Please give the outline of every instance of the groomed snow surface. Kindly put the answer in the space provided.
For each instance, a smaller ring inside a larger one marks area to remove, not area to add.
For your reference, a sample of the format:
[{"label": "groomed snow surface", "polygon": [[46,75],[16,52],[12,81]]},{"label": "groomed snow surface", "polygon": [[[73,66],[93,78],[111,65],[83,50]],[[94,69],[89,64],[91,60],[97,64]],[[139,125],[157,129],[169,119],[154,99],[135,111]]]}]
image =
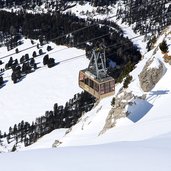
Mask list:
[{"label": "groomed snow surface", "polygon": [[150,140],[146,141],[136,142],[123,142],[92,146],[76,147],[69,147],[53,149],[36,150],[23,152],[19,152],[0,154],[1,171],[10,171],[12,170],[17,171],[53,171],[53,170],[66,171],[70,170],[71,171],[96,171],[94,170],[103,171],[109,170],[124,171],[128,170],[133,171],[166,171],[170,171],[171,165],[170,159],[171,159],[170,147],[170,138],[164,136],[157,139]]}]

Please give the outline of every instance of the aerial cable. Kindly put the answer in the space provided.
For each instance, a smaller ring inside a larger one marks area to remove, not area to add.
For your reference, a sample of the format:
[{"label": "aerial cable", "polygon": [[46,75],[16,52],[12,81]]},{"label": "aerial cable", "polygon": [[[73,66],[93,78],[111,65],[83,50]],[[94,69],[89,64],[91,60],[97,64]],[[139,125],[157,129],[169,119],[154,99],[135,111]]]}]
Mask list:
[{"label": "aerial cable", "polygon": [[[66,33],[62,35],[58,36],[55,38],[50,39],[49,41],[53,41],[64,37],[71,34],[78,32],[83,30],[94,26],[99,25],[98,21],[97,23],[91,24],[87,26],[81,28],[68,33]],[[117,16],[118,15],[114,15],[106,18],[104,19],[107,20]]]},{"label": "aerial cable", "polygon": [[[48,41],[53,41],[59,39],[68,35],[71,34],[78,32],[87,28],[93,27],[94,26],[99,25],[98,21],[97,23],[91,24],[87,26],[80,28],[71,32],[67,33],[64,34],[51,39]],[[118,16],[116,13],[115,15],[105,18],[105,20],[109,20],[110,19]],[[36,20],[38,17],[37,18],[29,20],[30,21]],[[136,7],[134,9],[138,8],[140,7]],[[158,2],[160,2],[159,0]]]},{"label": "aerial cable", "polygon": [[[59,64],[73,60],[78,58],[85,57],[86,54],[81,54],[83,55],[74,56],[70,58],[64,60],[58,61],[57,60],[56,64]],[[114,44],[106,47],[104,48],[107,49],[111,47],[113,47],[117,48],[122,47],[122,46],[130,43],[130,41],[128,41],[128,42],[121,45],[122,44],[118,45]],[[46,66],[42,66],[36,71],[41,71],[43,69],[47,69]],[[136,36],[130,39],[132,40],[142,36],[144,35],[138,35],[140,36]],[[8,78],[12,76],[6,76],[2,78]],[[107,56],[109,56],[108,54]]]},{"label": "aerial cable", "polygon": [[[74,33],[78,32],[87,28],[94,27],[92,26],[99,25],[99,23],[94,23],[96,24],[92,24],[88,26],[86,26],[84,27],[73,31],[68,33],[66,33],[60,36],[58,36],[49,40],[49,41],[53,41],[61,38]],[[3,57],[0,57],[0,59],[2,59],[10,56],[16,54],[14,53],[7,55]],[[36,46],[35,44],[33,47],[32,45],[32,47],[21,50],[20,52],[30,49]],[[115,17],[116,17],[116,15],[112,16],[111,16],[105,19],[109,19]],[[82,43],[84,43],[83,41]]]},{"label": "aerial cable", "polygon": [[[31,46],[27,48],[20,50],[19,53],[27,50],[33,48],[37,46],[38,45],[34,45],[32,46]],[[16,54],[16,52],[12,53],[2,57],[0,57],[0,59],[3,59]]]},{"label": "aerial cable", "polygon": [[[96,25],[100,23],[96,23],[91,25],[75,30],[72,32],[62,35],[52,39],[50,40],[55,40],[59,38],[62,38],[64,36],[77,32],[82,30]],[[102,35],[102,36],[97,37],[86,41],[82,42],[76,45],[78,46],[89,41],[93,41],[94,40],[102,37],[106,35]],[[0,59],[3,59],[15,54],[17,53],[13,53],[8,55],[7,55],[3,57],[0,57]],[[36,46],[36,45],[33,46],[22,50],[19,52],[22,52],[32,48]],[[114,15],[112,16],[111,16],[105,19],[109,19],[117,16],[118,15]],[[144,36],[142,35],[138,36],[137,36],[130,39],[131,40],[137,38],[141,36]],[[115,44],[113,45],[111,45],[105,48],[109,48],[115,46]],[[69,48],[65,48],[60,50],[58,51],[60,51],[68,49]],[[152,19],[154,19],[160,17],[158,16],[157,16]],[[55,53],[58,52],[57,50]],[[169,14],[164,14],[167,15]],[[105,34],[107,35],[109,34]],[[53,51],[52,53],[54,53]]]},{"label": "aerial cable", "polygon": [[[108,33],[103,35],[90,39],[89,39],[85,41],[81,42],[75,45],[78,46],[79,46],[87,42],[99,39],[106,36],[111,34],[112,33]],[[3,59],[9,57],[13,55],[16,55],[15,51],[14,53],[12,53],[2,57],[0,57],[0,59]],[[38,45],[34,45],[34,46],[29,47],[19,51],[19,53],[27,50],[33,48],[37,46]],[[54,52],[50,52],[49,55],[54,53],[62,51],[68,49],[68,47],[61,49]],[[40,57],[38,56],[34,58]]]},{"label": "aerial cable", "polygon": [[[58,61],[54,64],[59,64],[67,62],[78,58],[85,57],[85,54],[80,55],[76,56],[75,56],[71,58],[66,59],[64,60]],[[42,66],[41,66],[37,69],[36,70],[36,71],[40,71],[44,69],[47,69],[46,65]],[[2,77],[5,78],[10,78],[11,76],[12,75],[8,76],[10,75]],[[5,70],[6,72],[6,69]]]},{"label": "aerial cable", "polygon": [[[81,55],[72,57],[72,58],[65,59],[65,60],[58,61],[55,63],[61,63],[69,61],[77,58],[83,57],[86,55],[84,54]],[[112,48],[110,47],[118,48],[130,43],[130,41],[126,42],[128,43],[120,44],[121,45],[115,44],[105,47],[103,48],[105,49]],[[55,52],[48,53],[45,55],[53,54],[51,53],[56,53],[62,50],[66,50],[69,48],[64,48],[66,49],[62,49]],[[135,39],[144,35],[138,35],[140,36],[136,36],[130,39],[131,40]],[[34,58],[40,57],[41,56],[38,56]],[[6,68],[5,71],[7,70]],[[21,64],[20,62],[19,64]]]},{"label": "aerial cable", "polygon": [[[113,47],[118,48],[130,43],[130,41],[127,43],[126,43],[118,45],[115,44],[107,46],[107,47],[104,48],[107,49],[111,47]],[[128,40],[132,40],[143,36],[145,35],[139,35],[134,37],[133,37]]]},{"label": "aerial cable", "polygon": [[[81,42],[77,44],[76,43],[76,47],[86,43],[89,42],[94,41],[92,40],[96,40],[111,34],[112,33],[109,33],[102,35],[88,40]],[[49,53],[49,56],[51,54],[65,50],[69,49],[68,48],[68,47],[61,49],[54,52]]]},{"label": "aerial cable", "polygon": [[[82,28],[78,29],[68,33],[66,33],[60,36],[58,36],[55,38],[50,39],[49,41],[51,41],[59,39],[73,33],[75,33],[85,29],[88,28],[92,27],[96,25],[99,25],[99,23],[95,23],[93,24],[92,24],[88,26],[86,26]],[[106,20],[119,16],[117,14],[106,18],[104,19]],[[14,53],[7,55],[3,57],[0,57],[0,59],[2,59],[10,56],[16,54]],[[32,46],[32,47],[21,50],[20,52],[24,51],[28,49],[30,49],[36,46]],[[154,17],[151,19],[154,20],[154,19],[160,17],[158,16]],[[164,14],[164,16],[170,14],[171,12],[170,12],[166,14]],[[37,19],[36,17],[35,21]],[[32,20],[34,20],[33,18]]]}]

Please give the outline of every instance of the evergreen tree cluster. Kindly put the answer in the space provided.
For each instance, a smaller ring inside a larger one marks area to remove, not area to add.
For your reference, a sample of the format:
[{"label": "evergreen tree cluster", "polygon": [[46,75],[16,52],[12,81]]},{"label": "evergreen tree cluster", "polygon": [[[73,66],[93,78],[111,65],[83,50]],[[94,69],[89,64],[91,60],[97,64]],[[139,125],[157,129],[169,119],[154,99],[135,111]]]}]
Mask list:
[{"label": "evergreen tree cluster", "polygon": [[[120,67],[120,70],[117,72],[121,72],[127,63],[131,61],[134,65],[141,59],[141,55],[139,51],[128,38],[123,37],[123,32],[118,25],[113,22],[105,20],[98,20],[88,19],[90,20],[80,19],[70,13],[63,14],[61,13],[34,14],[36,15],[25,13],[21,11],[16,14],[12,14],[4,11],[0,11],[0,29],[6,33],[10,30],[11,25],[15,27],[17,33],[21,33],[26,36],[32,39],[41,39],[40,43],[41,42],[47,41],[53,41],[57,44],[64,45],[71,47],[75,47],[85,49],[88,57],[90,57],[92,49],[97,47],[101,44],[105,45],[106,49],[106,56],[117,63]],[[97,24],[77,32],[74,31],[95,23]],[[97,39],[95,38],[103,36],[102,38]],[[51,59],[52,64],[54,59]],[[34,53],[34,58],[36,55]]]},{"label": "evergreen tree cluster", "polygon": [[[121,18],[123,22],[127,22],[129,25],[133,24],[133,28],[135,32],[139,32],[142,34],[152,33],[153,34],[160,33],[162,29],[170,24],[171,24],[171,3],[168,7],[169,0],[147,0],[149,1],[143,0],[121,0],[119,4],[118,2],[117,12],[118,18]],[[103,9],[97,8],[97,12],[100,12],[101,9],[103,14],[108,12],[107,7],[110,5],[116,4],[119,0],[100,0],[102,1],[94,0],[56,0],[50,1],[36,0],[0,0],[0,8],[10,8],[13,6],[22,6],[21,10],[17,12],[25,16],[25,13],[26,9],[35,10],[33,9],[37,6],[41,6],[43,2],[44,4],[45,2],[45,9],[47,9],[50,15],[54,13],[56,14],[60,14],[60,12],[72,7],[74,6],[69,4],[71,2],[76,3],[74,4],[79,3],[83,5],[89,1],[90,5],[100,7],[104,7]],[[15,32],[17,28],[16,27],[18,23],[18,20],[13,20],[17,22],[13,25],[10,25],[12,31]],[[50,28],[50,24],[48,28],[43,24],[42,23],[43,28],[40,30]],[[25,25],[29,27],[28,21],[25,20]],[[16,17],[14,16],[13,15],[9,21]],[[40,27],[35,29],[37,30],[38,31]],[[7,29],[3,30],[1,31],[6,31]],[[19,22],[22,22],[22,18],[21,20]],[[8,23],[11,24],[11,22]]]},{"label": "evergreen tree cluster", "polygon": [[[2,67],[0,70],[0,87],[1,89],[4,85],[4,80],[3,76],[4,70]],[[3,63],[0,59],[0,65]]]},{"label": "evergreen tree cluster", "polygon": [[30,59],[28,54],[23,55],[20,59],[20,64],[16,58],[14,61],[13,57],[10,57],[9,61],[6,63],[5,68],[6,70],[11,69],[12,69],[12,73],[11,78],[14,83],[16,83],[20,81],[23,77],[32,72],[36,70],[37,68],[37,64],[35,63],[35,59],[33,57],[31,58]]},{"label": "evergreen tree cluster", "polygon": [[163,29],[167,26],[171,24],[171,3],[168,8],[167,4],[171,1],[169,0],[125,0],[121,1],[125,4],[125,7],[124,8],[121,3],[117,10],[117,12],[118,18],[122,18],[123,23],[124,22],[127,22],[130,26],[132,23],[132,26],[135,32],[140,32],[140,34],[145,34],[147,38],[148,33],[150,33],[153,35],[157,34],[156,35],[160,34]]},{"label": "evergreen tree cluster", "polygon": [[22,120],[20,123],[16,124],[12,127],[9,128],[9,132],[8,133],[4,133],[2,134],[0,130],[0,140],[1,142],[2,138],[6,138],[7,142],[10,143],[14,141],[16,142],[16,146],[18,142],[24,142],[24,145],[27,146],[37,141],[37,139],[48,133],[49,133],[54,130],[60,128],[69,128],[75,124],[76,124],[78,120],[82,115],[85,112],[87,112],[91,110],[94,105],[96,99],[89,94],[85,92],[80,93],[82,94],[77,94],[64,105],[66,106],[58,106],[58,103],[54,104],[53,110],[49,111],[46,111],[44,116],[38,118],[33,122],[31,124]]},{"label": "evergreen tree cluster", "polygon": [[54,66],[55,66],[55,59],[53,58],[49,58],[49,55],[48,54],[44,56],[43,60],[43,64],[48,66],[50,68]]},{"label": "evergreen tree cluster", "polygon": [[37,64],[35,62],[34,58],[31,58],[23,62],[21,59],[23,58],[21,56],[20,61],[22,61],[21,65],[17,63],[16,64],[12,66],[12,72],[13,70],[11,77],[11,78],[15,84],[16,83],[20,81],[20,80],[28,74],[36,70],[37,68]]},{"label": "evergreen tree cluster", "polygon": [[129,75],[128,75],[124,81],[123,86],[124,88],[128,88],[128,86],[130,83],[133,77]]},{"label": "evergreen tree cluster", "polygon": [[162,43],[159,44],[159,46],[160,50],[164,53],[167,53],[168,51],[168,46],[165,40],[163,40]]},{"label": "evergreen tree cluster", "polygon": [[82,5],[87,2],[88,2],[93,6],[106,6],[114,4],[119,0],[105,0],[101,1],[97,0],[51,0],[53,1],[44,0],[46,1],[42,0],[0,0],[0,8],[10,8],[14,6],[19,6],[23,8],[24,9],[29,9],[33,10],[36,6],[41,6],[44,2],[45,4],[45,9],[58,11],[63,11],[67,9],[72,7],[73,5],[68,4],[71,2],[76,3],[76,2],[81,4]]},{"label": "evergreen tree cluster", "polygon": [[[3,76],[2,78],[2,76],[4,71],[7,70],[12,69],[12,71],[11,78],[14,83],[16,83],[20,81],[28,74],[35,71],[37,68],[37,64],[34,59],[40,55],[41,55],[45,54],[42,49],[39,49],[38,53],[37,55],[36,51],[33,51],[32,56],[33,57],[29,57],[29,55],[27,52],[26,54],[21,56],[21,57],[18,62],[18,59],[13,59],[13,57],[11,56],[8,61],[5,65],[5,68],[1,68],[0,71],[0,87],[4,86]],[[56,65],[55,60],[54,58],[49,58],[49,56],[48,54],[44,56],[43,60],[43,64],[48,66],[49,68],[54,66]],[[53,50],[52,49],[52,47],[48,45],[47,47],[47,51]],[[19,51],[17,47],[16,49],[16,53],[19,53]],[[4,63],[1,60],[0,59],[0,65]]]},{"label": "evergreen tree cluster", "polygon": [[3,77],[0,75],[0,89],[4,83]]},{"label": "evergreen tree cluster", "polygon": [[[15,35],[8,34],[10,35],[6,38],[5,39],[5,44],[7,47],[7,49],[8,51],[15,48],[23,43],[21,40],[22,36],[20,34],[16,33]],[[16,53],[18,53],[17,49],[16,48]]]}]

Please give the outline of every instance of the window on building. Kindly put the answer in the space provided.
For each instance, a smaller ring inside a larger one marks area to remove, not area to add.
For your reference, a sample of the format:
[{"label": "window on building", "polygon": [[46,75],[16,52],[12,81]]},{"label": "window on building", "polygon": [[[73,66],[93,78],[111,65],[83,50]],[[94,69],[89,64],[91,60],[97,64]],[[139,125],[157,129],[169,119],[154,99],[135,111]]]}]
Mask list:
[{"label": "window on building", "polygon": [[105,91],[105,93],[109,93],[110,91],[109,87],[110,89],[109,84],[109,82],[105,82],[107,83],[104,83]]},{"label": "window on building", "polygon": [[100,94],[104,94],[105,93],[104,84],[101,84],[100,87]]},{"label": "window on building", "polygon": [[114,91],[115,89],[115,81],[113,80],[111,81],[110,82],[110,91]]}]

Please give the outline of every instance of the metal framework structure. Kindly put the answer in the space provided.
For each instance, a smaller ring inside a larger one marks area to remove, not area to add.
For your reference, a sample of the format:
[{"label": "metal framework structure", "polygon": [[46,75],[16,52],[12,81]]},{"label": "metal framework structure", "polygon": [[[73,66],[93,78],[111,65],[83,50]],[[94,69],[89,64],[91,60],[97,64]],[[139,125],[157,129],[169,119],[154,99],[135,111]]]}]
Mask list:
[{"label": "metal framework structure", "polygon": [[107,72],[106,63],[105,51],[103,49],[103,51],[99,49],[95,49],[97,50],[93,50],[92,55],[90,59],[90,64],[89,62],[88,70],[93,73],[96,77],[97,79],[101,79],[107,76]]},{"label": "metal framework structure", "polygon": [[88,68],[85,69],[80,71],[79,74],[79,86],[84,90],[91,94],[98,99],[101,99],[109,96],[114,95],[115,87],[115,80],[107,74],[106,61],[105,53],[104,48],[100,48],[102,49],[97,49],[92,51],[92,56],[91,54],[90,62]]}]

